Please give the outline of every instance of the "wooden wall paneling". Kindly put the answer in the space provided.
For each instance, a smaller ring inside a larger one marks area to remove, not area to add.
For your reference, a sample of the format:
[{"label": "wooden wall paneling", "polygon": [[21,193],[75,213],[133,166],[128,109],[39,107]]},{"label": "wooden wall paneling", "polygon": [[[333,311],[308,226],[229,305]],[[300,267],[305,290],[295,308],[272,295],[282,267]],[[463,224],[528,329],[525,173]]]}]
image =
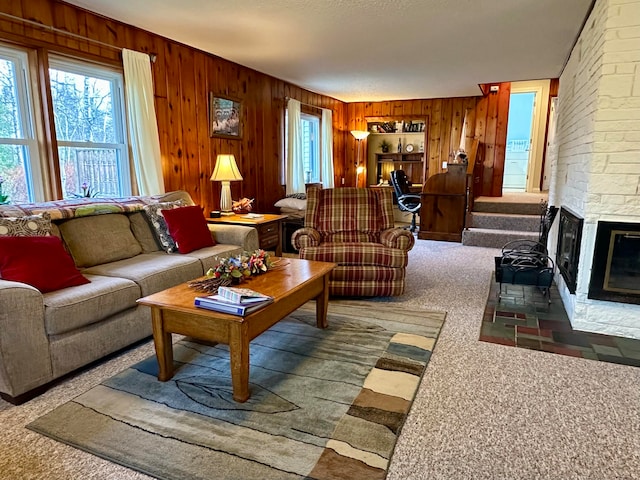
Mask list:
[{"label": "wooden wall paneling", "polygon": [[[89,15],[85,12],[81,12],[79,15],[79,26],[81,33],[80,34],[89,38],[98,40],[98,36],[97,32],[99,29],[99,24],[102,23],[102,19],[98,19],[95,15]],[[94,42],[87,42],[87,49],[88,53],[98,56],[102,54],[102,47],[98,44]]]},{"label": "wooden wall paneling", "polygon": [[463,125],[465,132],[464,148],[466,152],[470,152],[475,135],[476,106],[476,98],[466,98],[463,103],[462,109]]},{"label": "wooden wall paneling", "polygon": [[[53,11],[53,20],[54,26],[59,29],[74,33],[77,19],[76,14],[76,10],[69,5],[64,3],[59,3],[57,2],[52,5]],[[64,45],[70,49],[79,50],[79,44],[77,40],[70,36],[62,34],[56,34],[54,42],[59,45]]]},{"label": "wooden wall paneling", "polygon": [[401,118],[405,117],[405,113],[404,109],[405,103],[404,101],[394,101],[392,106],[392,110],[391,115],[397,118]]},{"label": "wooden wall paneling", "polygon": [[495,159],[495,146],[496,132],[498,117],[498,93],[490,93],[488,96],[488,102],[487,117],[485,139],[485,152],[483,165],[482,190],[482,195],[491,196],[492,188],[494,163]]},{"label": "wooden wall paneling", "polygon": [[203,207],[206,215],[212,210],[212,203],[209,198],[210,184],[210,176],[212,172],[210,169],[210,151],[211,151],[208,122],[208,81],[207,56],[199,51],[194,58],[195,87],[193,100],[195,108],[195,126],[196,142],[195,146],[197,150],[196,156],[198,171],[196,190],[194,201]]},{"label": "wooden wall paneling", "polygon": [[181,153],[179,160],[182,176],[181,181],[178,188],[188,191],[196,202],[200,203],[199,178],[198,143],[196,105],[196,90],[194,50],[180,46],[180,88],[179,92],[180,112],[179,128],[181,128],[181,137],[178,148]]},{"label": "wooden wall paneling", "polygon": [[441,161],[441,130],[440,132],[441,123],[442,99],[434,99],[432,102],[432,114],[430,120],[429,137],[429,176],[442,172]]},{"label": "wooden wall paneling", "polygon": [[423,101],[421,100],[414,100],[410,102],[409,113],[411,116],[422,117],[422,113],[423,107],[422,109]]},{"label": "wooden wall paneling", "polygon": [[167,51],[166,52],[168,61],[166,74],[167,82],[167,91],[168,115],[166,119],[166,124],[161,128],[166,128],[168,132],[168,143],[166,152],[169,170],[168,174],[168,178],[165,178],[165,188],[169,191],[181,189],[185,185],[182,161],[183,152],[182,131],[182,107],[181,94],[182,56],[181,47],[168,41],[166,44]]},{"label": "wooden wall paneling", "polygon": [[507,128],[511,83],[501,83],[498,95],[498,112],[496,128],[495,149],[494,167],[491,192],[491,196],[502,196],[502,189],[506,149]]},{"label": "wooden wall paneling", "polygon": [[[46,25],[52,25],[53,19],[51,4],[47,2],[29,1],[23,0],[22,2],[22,17],[26,19]],[[51,32],[45,29],[25,24],[24,29],[24,35],[30,38],[46,42],[55,42],[55,35]]]},{"label": "wooden wall paneling", "polygon": [[452,136],[452,126],[453,114],[452,110],[453,106],[453,99],[443,99],[440,122],[441,151],[440,155],[441,161],[445,161],[449,162],[453,160],[452,149],[451,147],[452,143],[451,134]]},{"label": "wooden wall paneling", "polygon": [[451,152],[455,152],[460,148],[462,129],[464,122],[464,98],[454,98],[452,101],[452,118],[451,125],[450,148]]},{"label": "wooden wall paneling", "polygon": [[[15,0],[0,0],[0,11],[4,12],[13,16],[20,17],[24,17],[22,10],[22,2]],[[5,20],[4,18],[0,18],[0,31],[9,33],[18,36],[24,36],[24,26],[22,23],[11,20]]]},{"label": "wooden wall paneling", "polygon": [[346,113],[347,107],[343,104],[337,104],[334,102],[333,111],[334,148],[334,185],[337,187],[342,186],[342,180],[344,177],[346,183],[346,138],[347,126]]}]

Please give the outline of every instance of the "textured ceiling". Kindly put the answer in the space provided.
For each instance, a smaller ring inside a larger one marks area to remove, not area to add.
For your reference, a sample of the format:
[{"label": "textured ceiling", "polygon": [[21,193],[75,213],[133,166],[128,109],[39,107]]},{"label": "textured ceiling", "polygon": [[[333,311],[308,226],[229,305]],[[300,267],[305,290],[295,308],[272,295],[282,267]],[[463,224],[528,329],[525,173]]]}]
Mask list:
[{"label": "textured ceiling", "polygon": [[480,95],[479,83],[556,78],[560,74],[593,0],[233,0],[66,0],[70,3],[192,46],[306,88],[348,102]]}]

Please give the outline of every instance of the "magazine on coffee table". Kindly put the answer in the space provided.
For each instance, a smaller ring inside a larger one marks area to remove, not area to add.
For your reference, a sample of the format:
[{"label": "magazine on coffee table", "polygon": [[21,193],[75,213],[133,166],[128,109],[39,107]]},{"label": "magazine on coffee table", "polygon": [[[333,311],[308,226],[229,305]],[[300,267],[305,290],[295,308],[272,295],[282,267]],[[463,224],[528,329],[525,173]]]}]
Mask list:
[{"label": "magazine on coffee table", "polygon": [[267,305],[273,301],[273,297],[265,296],[258,301],[256,301],[249,303],[241,303],[233,302],[223,297],[219,294],[195,298],[194,305],[197,307],[234,315],[245,316]]},{"label": "magazine on coffee table", "polygon": [[260,303],[270,299],[271,297],[248,288],[235,287],[229,286],[220,286],[218,289],[218,295],[232,303],[241,304],[249,304]]}]

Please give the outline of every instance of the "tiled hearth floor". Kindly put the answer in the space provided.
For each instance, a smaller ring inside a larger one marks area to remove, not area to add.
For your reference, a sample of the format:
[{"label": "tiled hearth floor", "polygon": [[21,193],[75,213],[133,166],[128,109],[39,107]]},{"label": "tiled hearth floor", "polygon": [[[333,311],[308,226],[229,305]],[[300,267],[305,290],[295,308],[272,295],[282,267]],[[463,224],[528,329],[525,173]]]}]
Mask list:
[{"label": "tiled hearth floor", "polygon": [[499,283],[493,281],[484,315],[480,337],[481,341],[519,347],[565,355],[640,367],[640,340],[577,331],[573,330],[555,285],[551,288],[551,301],[550,305],[541,291],[534,287],[503,284],[502,289],[502,298],[498,304]]}]

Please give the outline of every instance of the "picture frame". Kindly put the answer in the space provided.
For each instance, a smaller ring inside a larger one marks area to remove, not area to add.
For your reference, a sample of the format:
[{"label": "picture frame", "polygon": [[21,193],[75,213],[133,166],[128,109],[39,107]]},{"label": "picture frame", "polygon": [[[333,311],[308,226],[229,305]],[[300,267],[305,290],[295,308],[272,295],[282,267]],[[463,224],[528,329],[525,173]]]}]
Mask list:
[{"label": "picture frame", "polygon": [[242,139],[242,103],[240,100],[228,97],[220,96],[211,92],[210,95],[210,136],[234,139]]}]

